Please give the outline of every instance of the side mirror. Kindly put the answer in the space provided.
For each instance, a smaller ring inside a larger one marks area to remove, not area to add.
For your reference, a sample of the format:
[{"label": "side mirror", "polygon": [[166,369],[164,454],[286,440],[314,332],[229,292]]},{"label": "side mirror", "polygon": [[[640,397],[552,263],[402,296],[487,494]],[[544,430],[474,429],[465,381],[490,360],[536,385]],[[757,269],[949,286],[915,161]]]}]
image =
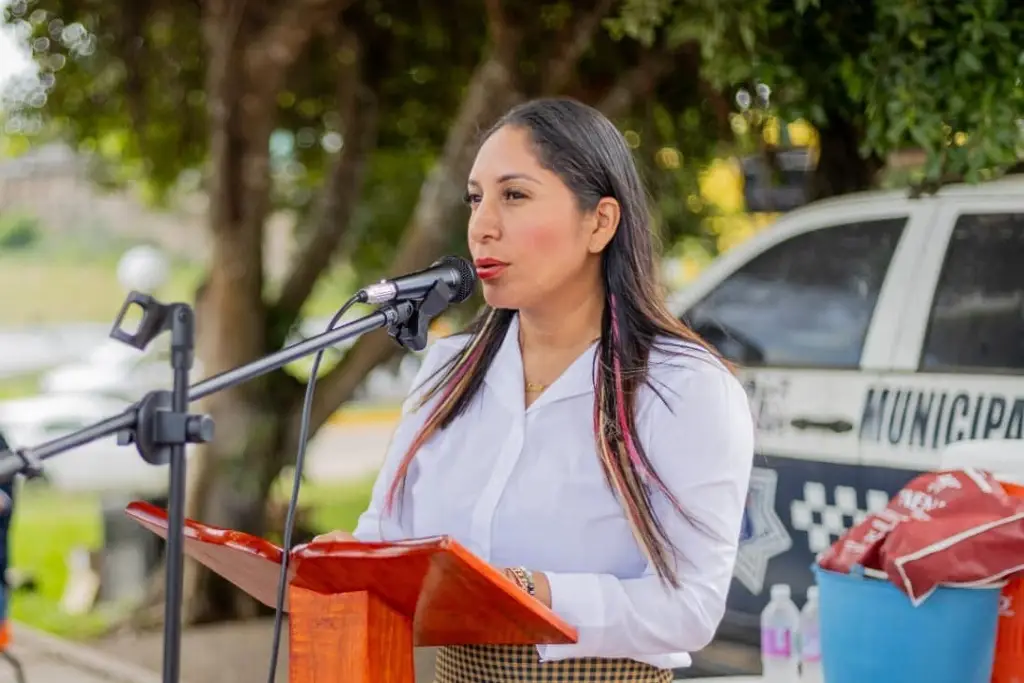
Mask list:
[{"label": "side mirror", "polygon": [[718,322],[709,320],[701,320],[690,327],[707,342],[716,348],[720,354],[730,361],[744,365],[760,365],[764,363],[764,353],[760,346],[737,332]]}]

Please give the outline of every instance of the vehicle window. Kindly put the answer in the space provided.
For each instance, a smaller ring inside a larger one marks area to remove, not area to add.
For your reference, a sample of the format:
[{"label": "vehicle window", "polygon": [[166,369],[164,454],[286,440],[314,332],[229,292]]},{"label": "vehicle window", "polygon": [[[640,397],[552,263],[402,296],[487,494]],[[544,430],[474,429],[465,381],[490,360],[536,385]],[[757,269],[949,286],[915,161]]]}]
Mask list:
[{"label": "vehicle window", "polygon": [[921,358],[921,370],[979,369],[986,370],[1024,370],[1024,233],[1024,212],[961,215],[954,227],[936,289]]},{"label": "vehicle window", "polygon": [[746,365],[857,368],[877,299],[907,217],[834,225],[797,235],[766,250],[727,278],[686,314],[685,319],[726,357]]}]

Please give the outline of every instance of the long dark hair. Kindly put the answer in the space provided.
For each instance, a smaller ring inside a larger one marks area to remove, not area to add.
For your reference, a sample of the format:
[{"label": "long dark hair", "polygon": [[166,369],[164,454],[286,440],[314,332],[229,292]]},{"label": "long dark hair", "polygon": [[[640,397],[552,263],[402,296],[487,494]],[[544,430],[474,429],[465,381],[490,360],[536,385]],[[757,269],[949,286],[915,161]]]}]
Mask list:
[{"label": "long dark hair", "polygon": [[[622,506],[636,541],[661,578],[676,587],[679,582],[669,555],[674,549],[651,505],[652,489],[665,495],[679,514],[687,514],[654,470],[636,433],[636,408],[639,389],[649,383],[648,366],[650,354],[659,337],[675,340],[678,351],[717,354],[666,308],[656,274],[656,251],[644,187],[628,146],[618,129],[596,109],[570,99],[539,99],[514,107],[485,134],[484,140],[505,125],[528,130],[540,163],[560,177],[574,194],[581,211],[593,211],[602,197],[612,197],[620,203],[620,221],[615,235],[601,256],[606,300],[599,351],[595,360],[594,426],[600,463],[607,481]],[[406,476],[415,453],[436,431],[445,429],[462,414],[478,392],[516,312],[512,310],[487,308],[462,334],[468,334],[467,344],[432,376],[433,383],[420,399],[420,407],[437,396],[438,400],[401,461],[387,496],[386,509],[390,510],[403,495]]]}]

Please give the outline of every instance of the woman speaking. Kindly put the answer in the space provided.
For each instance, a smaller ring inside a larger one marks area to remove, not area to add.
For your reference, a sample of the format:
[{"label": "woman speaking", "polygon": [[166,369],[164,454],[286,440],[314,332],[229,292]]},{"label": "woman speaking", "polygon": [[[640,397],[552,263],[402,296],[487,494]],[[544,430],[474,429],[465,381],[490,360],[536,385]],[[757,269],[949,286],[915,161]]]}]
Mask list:
[{"label": "woman speaking", "polygon": [[[467,331],[435,342],[426,356],[366,510],[352,535],[358,540],[397,540],[447,534],[505,573],[579,631],[578,642],[572,645],[443,647],[437,652],[437,682],[564,681],[672,681],[671,668],[689,666],[689,654],[709,644],[723,615],[734,565],[753,456],[753,428],[747,398],[739,382],[713,351],[666,309],[656,275],[656,257],[644,189],[625,139],[598,111],[572,100],[530,101],[509,111],[485,136],[467,182],[468,240],[487,306]],[[335,531],[317,540],[349,537]]]}]

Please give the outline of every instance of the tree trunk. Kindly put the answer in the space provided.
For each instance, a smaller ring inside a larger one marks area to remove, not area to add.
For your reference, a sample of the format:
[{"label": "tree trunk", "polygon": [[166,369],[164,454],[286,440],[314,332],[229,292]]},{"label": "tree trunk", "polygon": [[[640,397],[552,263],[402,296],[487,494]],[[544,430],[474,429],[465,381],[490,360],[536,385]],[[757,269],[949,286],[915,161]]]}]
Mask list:
[{"label": "tree trunk", "polygon": [[859,150],[859,143],[862,137],[860,129],[846,117],[836,112],[826,112],[828,116],[828,123],[819,129],[820,151],[817,167],[812,177],[810,197],[811,201],[838,195],[870,189],[874,186],[879,172],[883,166],[882,160],[874,155],[863,157]]},{"label": "tree trunk", "polygon": [[[269,212],[271,183],[268,141],[275,124],[274,97],[289,68],[334,0],[296,0],[270,21],[240,3],[211,0],[204,5],[203,28],[208,60],[206,89],[209,105],[210,162],[208,177],[208,213],[212,242],[209,272],[197,304],[198,354],[208,375],[214,375],[254,361],[273,350],[264,295],[263,252],[264,228]],[[300,401],[301,385],[280,371],[206,397],[199,408],[215,419],[215,441],[201,448],[190,469],[186,515],[206,523],[261,535],[265,530],[266,499],[296,435],[291,408]],[[183,617],[188,624],[250,614],[255,603],[198,564],[186,563]]]},{"label": "tree trunk", "polygon": [[[269,111],[252,97],[241,64],[251,30],[245,16],[236,16],[228,7],[212,5],[203,20],[209,62],[207,80],[211,153],[208,189],[212,249],[208,277],[198,312],[199,354],[207,373],[212,375],[243,365],[266,353],[265,314],[263,303],[263,226],[267,217],[270,181],[267,143],[272,123]],[[198,458],[193,459],[186,515],[214,525],[260,533],[264,483],[259,473],[246,465],[258,461],[249,455],[252,449],[275,443],[281,419],[266,407],[267,378],[224,390],[205,399],[199,407],[215,419],[216,440],[200,449]],[[225,606],[214,602],[219,595],[234,593],[210,588],[211,575],[191,563],[186,572],[184,618],[188,623],[221,617]]]},{"label": "tree trunk", "polygon": [[380,77],[368,76],[367,71],[374,71],[365,62],[364,49],[354,31],[342,29],[339,50],[348,50],[353,56],[351,62],[343,66],[338,77],[337,96],[344,129],[345,144],[332,162],[311,217],[312,223],[305,243],[293,263],[273,308],[278,338],[282,337],[298,318],[303,304],[313,291],[317,282],[328,268],[351,223],[362,193],[368,162],[376,145],[379,113],[376,93],[372,88],[379,85]]}]

